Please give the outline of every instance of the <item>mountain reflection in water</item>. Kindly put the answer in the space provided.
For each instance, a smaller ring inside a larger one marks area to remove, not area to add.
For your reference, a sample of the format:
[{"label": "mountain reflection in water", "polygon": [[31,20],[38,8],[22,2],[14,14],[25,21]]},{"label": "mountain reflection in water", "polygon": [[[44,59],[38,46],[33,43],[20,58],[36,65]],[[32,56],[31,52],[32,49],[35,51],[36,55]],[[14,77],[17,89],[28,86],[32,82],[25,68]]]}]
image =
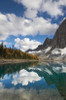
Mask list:
[{"label": "mountain reflection in water", "polygon": [[66,64],[64,63],[50,63],[40,62],[42,63],[34,62],[30,63],[32,62],[28,63],[14,64],[12,64],[0,65],[0,100],[14,100],[12,99],[17,100],[66,100],[66,86],[65,88],[66,84]]}]

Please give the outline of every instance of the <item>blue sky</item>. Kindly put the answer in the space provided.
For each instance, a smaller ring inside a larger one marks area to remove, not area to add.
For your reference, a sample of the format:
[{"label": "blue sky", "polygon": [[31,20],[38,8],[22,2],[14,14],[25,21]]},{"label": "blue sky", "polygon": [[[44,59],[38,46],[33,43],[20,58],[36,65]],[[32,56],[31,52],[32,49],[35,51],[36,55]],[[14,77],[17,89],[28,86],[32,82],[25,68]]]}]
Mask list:
[{"label": "blue sky", "polygon": [[39,45],[42,44],[47,37],[49,38],[53,38],[55,32],[59,26],[60,24],[66,16],[66,0],[0,0],[0,43],[2,40],[7,47],[12,47],[13,43],[16,48],[20,48],[23,51],[25,51],[30,48],[30,49],[34,49],[35,48]]}]

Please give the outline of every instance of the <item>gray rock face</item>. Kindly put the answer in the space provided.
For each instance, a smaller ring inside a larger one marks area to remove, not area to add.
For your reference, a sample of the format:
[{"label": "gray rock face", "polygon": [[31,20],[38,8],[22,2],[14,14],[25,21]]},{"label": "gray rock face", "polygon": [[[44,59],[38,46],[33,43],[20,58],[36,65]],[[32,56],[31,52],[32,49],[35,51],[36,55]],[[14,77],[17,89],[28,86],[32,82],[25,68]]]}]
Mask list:
[{"label": "gray rock face", "polygon": [[39,45],[35,50],[36,51],[42,50],[43,49],[43,45]]},{"label": "gray rock face", "polygon": [[[43,44],[43,49],[48,48],[46,47],[51,46],[53,48],[62,48],[66,47],[66,18],[61,24],[57,30],[55,34],[53,39],[51,39],[47,38]],[[41,48],[40,47],[40,49],[41,49]]]},{"label": "gray rock face", "polygon": [[37,51],[42,50],[43,49],[43,45],[39,45],[37,48],[32,50],[33,49],[29,49],[25,52]]},{"label": "gray rock face", "polygon": [[45,42],[43,44],[43,48],[48,48],[46,47],[51,46],[52,40],[53,39],[46,38]]},{"label": "gray rock face", "polygon": [[57,48],[55,47],[59,48],[63,48],[66,47],[66,18],[61,24],[57,30],[51,44],[53,48]]},{"label": "gray rock face", "polygon": [[44,49],[49,47],[50,46],[53,48],[51,49],[58,48],[62,48],[66,47],[66,18],[61,24],[57,30],[55,34],[53,39],[46,38],[45,43],[44,41],[43,45],[39,45],[36,49],[32,50],[27,50],[30,51],[36,51]]},{"label": "gray rock face", "polygon": [[47,38],[43,44],[44,45],[40,45],[35,49],[32,50],[30,49],[25,52],[36,51],[43,50],[44,49],[51,45],[52,39]]}]

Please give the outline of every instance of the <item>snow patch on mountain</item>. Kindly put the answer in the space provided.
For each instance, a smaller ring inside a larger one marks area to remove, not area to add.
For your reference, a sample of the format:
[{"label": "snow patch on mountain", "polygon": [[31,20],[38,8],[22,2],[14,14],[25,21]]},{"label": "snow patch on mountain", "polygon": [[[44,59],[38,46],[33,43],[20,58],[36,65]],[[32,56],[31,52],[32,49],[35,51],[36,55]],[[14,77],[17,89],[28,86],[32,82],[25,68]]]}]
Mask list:
[{"label": "snow patch on mountain", "polygon": [[40,50],[38,51],[30,51],[27,53],[33,54],[37,54],[43,52]]},{"label": "snow patch on mountain", "polygon": [[48,48],[44,50],[45,52],[46,53],[50,51],[52,47],[48,47]]},{"label": "snow patch on mountain", "polygon": [[66,55],[66,47],[62,49],[56,48],[53,50],[52,50],[51,54],[54,55],[62,55],[60,56]]},{"label": "snow patch on mountain", "polygon": [[43,50],[34,51],[30,51],[27,53],[34,54],[38,54],[42,53],[45,54],[50,51],[52,47],[49,47]]}]

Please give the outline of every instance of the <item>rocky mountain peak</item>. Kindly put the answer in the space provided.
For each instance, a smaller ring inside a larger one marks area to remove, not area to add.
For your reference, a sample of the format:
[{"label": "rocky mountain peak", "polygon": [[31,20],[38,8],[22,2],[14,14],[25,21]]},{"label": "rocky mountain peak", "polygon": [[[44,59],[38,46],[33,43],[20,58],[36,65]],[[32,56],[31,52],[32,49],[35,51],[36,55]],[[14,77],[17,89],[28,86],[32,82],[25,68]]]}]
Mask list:
[{"label": "rocky mountain peak", "polygon": [[53,48],[62,48],[66,47],[66,19],[64,19],[64,20],[59,27],[56,32],[54,37],[52,41],[52,44],[51,44]]},{"label": "rocky mountain peak", "polygon": [[52,39],[46,38],[46,39],[43,44],[43,47],[46,48],[51,45]]},{"label": "rocky mountain peak", "polygon": [[45,49],[49,47],[52,47],[52,49],[57,48],[62,48],[66,47],[66,18],[65,18],[57,30],[55,34],[53,39],[46,38],[46,39],[43,44],[44,45],[39,45],[36,49],[32,50],[28,50],[31,51],[37,51]]}]

